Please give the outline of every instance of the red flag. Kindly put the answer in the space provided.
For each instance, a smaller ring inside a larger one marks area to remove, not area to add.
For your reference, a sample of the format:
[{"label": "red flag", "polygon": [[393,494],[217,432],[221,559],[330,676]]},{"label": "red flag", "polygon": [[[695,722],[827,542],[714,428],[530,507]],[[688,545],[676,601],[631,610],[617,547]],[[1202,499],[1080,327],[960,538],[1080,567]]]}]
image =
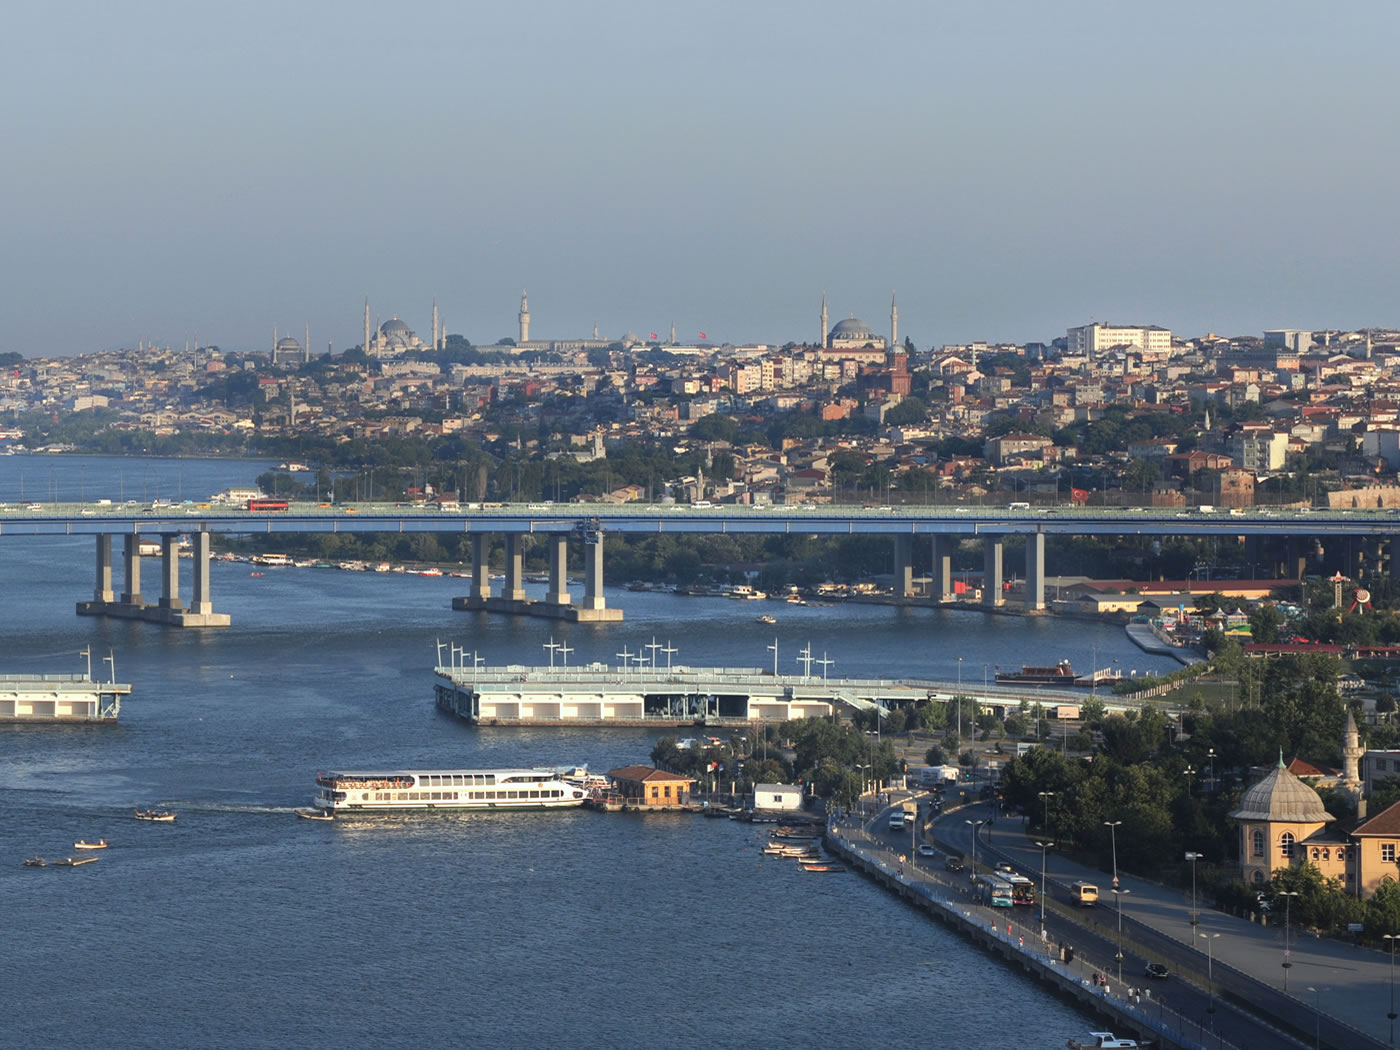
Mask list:
[{"label": "red flag", "polygon": [[703,340],[707,338],[706,334],[701,330],[698,334],[699,338]]},{"label": "red flag", "polygon": [[1087,501],[1090,493],[1086,490],[1072,487],[1071,494],[1072,501],[1082,503]]},{"label": "red flag", "polygon": [[658,339],[658,334],[654,332],[650,332],[650,337],[653,341]]}]

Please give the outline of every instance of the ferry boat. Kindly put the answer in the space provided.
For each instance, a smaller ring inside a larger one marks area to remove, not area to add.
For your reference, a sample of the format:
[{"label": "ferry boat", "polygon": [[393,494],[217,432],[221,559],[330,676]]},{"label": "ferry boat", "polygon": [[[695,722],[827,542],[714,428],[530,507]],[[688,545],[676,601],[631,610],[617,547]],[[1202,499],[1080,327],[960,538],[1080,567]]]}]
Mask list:
[{"label": "ferry boat", "polygon": [[555,769],[514,769],[318,772],[313,807],[326,812],[374,812],[428,809],[505,810],[526,810],[577,807],[588,797],[584,788],[566,781]]},{"label": "ferry boat", "polygon": [[1062,660],[1055,666],[1035,666],[1025,665],[1018,671],[1008,672],[996,671],[994,680],[998,683],[1008,683],[1033,685],[1074,685],[1078,676],[1068,660]]}]

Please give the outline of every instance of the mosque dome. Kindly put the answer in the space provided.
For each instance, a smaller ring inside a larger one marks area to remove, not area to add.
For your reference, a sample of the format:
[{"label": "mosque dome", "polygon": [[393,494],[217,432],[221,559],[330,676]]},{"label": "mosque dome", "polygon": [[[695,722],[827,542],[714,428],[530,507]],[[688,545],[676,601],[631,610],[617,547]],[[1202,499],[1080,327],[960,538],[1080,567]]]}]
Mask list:
[{"label": "mosque dome", "polygon": [[866,323],[856,318],[849,318],[839,322],[831,329],[831,338],[850,339],[874,338],[874,334]]},{"label": "mosque dome", "polygon": [[407,324],[396,317],[394,317],[380,326],[380,334],[386,337],[399,337],[406,338],[412,335],[412,331]]},{"label": "mosque dome", "polygon": [[300,344],[295,338],[289,337],[284,337],[279,339],[276,345],[276,349],[281,350],[301,350]]},{"label": "mosque dome", "polygon": [[1280,755],[1279,765],[1263,779],[1244,792],[1238,809],[1230,813],[1230,817],[1239,820],[1322,824],[1336,819],[1325,810],[1318,793],[1285,768]]}]

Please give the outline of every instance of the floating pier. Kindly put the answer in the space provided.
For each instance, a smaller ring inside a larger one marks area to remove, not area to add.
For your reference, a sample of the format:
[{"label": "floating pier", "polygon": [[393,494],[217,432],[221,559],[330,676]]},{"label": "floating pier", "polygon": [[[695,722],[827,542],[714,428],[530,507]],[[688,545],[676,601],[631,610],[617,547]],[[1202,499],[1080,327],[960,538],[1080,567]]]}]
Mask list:
[{"label": "floating pier", "polygon": [[774,674],[755,668],[652,668],[623,671],[601,663],[579,668],[530,667],[515,665],[489,670],[464,666],[439,666],[434,670],[437,707],[480,726],[568,725],[654,727],[706,725],[737,726],[757,721],[778,722],[792,719],[831,716],[838,708],[869,710],[928,699],[928,688],[889,680]]},{"label": "floating pier", "polygon": [[76,674],[31,674],[27,675],[0,675],[0,722],[48,723],[117,722],[122,698],[132,692],[130,684],[98,683],[87,676]]}]

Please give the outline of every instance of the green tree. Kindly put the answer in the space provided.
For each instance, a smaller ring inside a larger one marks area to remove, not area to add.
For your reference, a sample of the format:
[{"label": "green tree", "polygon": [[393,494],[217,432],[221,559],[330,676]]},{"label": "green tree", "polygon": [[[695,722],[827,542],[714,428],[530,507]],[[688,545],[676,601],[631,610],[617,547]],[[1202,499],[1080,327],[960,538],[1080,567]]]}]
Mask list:
[{"label": "green tree", "polygon": [[1259,643],[1273,643],[1278,641],[1282,635],[1283,628],[1287,621],[1285,616],[1276,604],[1269,602],[1258,605],[1251,613],[1249,618],[1252,640]]}]

